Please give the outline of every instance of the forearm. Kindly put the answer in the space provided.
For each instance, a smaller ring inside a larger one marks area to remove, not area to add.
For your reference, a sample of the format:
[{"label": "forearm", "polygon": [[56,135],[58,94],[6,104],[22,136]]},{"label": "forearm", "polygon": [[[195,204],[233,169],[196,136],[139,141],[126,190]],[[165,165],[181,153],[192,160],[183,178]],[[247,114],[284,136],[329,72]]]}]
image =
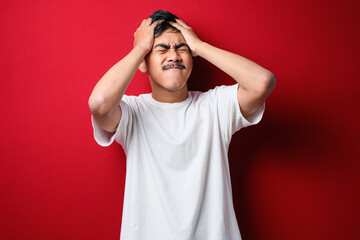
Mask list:
[{"label": "forearm", "polygon": [[135,74],[139,65],[146,55],[146,51],[139,47],[133,49],[130,53],[117,63],[108,70],[105,74],[99,81],[94,88],[92,93],[89,99],[89,106],[92,113],[95,113],[100,115],[104,115],[111,111],[115,107],[119,104],[125,91]]},{"label": "forearm", "polygon": [[271,72],[252,61],[246,58],[241,56],[218,48],[204,42],[197,48],[197,54],[211,63],[229,75],[235,80],[239,83],[239,84],[244,90],[255,91],[259,89],[263,89],[266,83],[266,79],[270,79],[272,76]]}]

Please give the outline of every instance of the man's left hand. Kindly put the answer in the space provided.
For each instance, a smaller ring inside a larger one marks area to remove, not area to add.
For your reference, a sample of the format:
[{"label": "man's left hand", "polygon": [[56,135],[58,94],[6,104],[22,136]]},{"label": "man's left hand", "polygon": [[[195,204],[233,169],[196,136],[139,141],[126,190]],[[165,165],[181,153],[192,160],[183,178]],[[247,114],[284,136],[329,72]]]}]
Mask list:
[{"label": "man's left hand", "polygon": [[176,19],[176,23],[172,22],[169,21],[170,24],[179,30],[180,30],[184,38],[191,50],[192,54],[193,57],[198,56],[198,50],[201,46],[203,42],[199,39],[190,26],[189,27],[186,23],[179,19]]}]

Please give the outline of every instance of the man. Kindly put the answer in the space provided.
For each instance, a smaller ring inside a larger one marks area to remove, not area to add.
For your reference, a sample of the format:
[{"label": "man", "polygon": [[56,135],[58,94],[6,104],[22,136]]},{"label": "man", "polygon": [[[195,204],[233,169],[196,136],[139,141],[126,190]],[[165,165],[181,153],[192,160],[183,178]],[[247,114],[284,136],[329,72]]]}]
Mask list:
[{"label": "man", "polygon": [[[176,240],[202,239],[211,240],[237,240],[241,238],[233,206],[227,153],[232,135],[241,128],[258,123],[264,111],[264,102],[275,86],[275,78],[272,73],[244,57],[222,50],[200,40],[189,26],[173,14],[163,11],[156,11],[149,18],[144,20],[134,35],[134,46],[130,53],[112,67],[97,83],[89,99],[95,138],[101,146],[108,146],[115,140],[122,145],[127,156],[126,180],[121,233],[121,239],[128,240]],[[237,84],[230,86],[221,86],[204,93],[195,91],[188,91],[187,82],[193,67],[192,56],[198,56],[207,60],[235,79]],[[152,93],[138,96],[127,96],[123,94],[138,69],[147,74],[151,83]]]}]

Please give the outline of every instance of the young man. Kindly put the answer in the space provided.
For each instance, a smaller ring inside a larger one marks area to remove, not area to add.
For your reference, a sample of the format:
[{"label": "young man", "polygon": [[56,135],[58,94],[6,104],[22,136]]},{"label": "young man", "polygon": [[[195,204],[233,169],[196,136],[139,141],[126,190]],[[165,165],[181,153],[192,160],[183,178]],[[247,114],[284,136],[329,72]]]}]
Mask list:
[{"label": "young man", "polygon": [[[123,147],[127,156],[126,180],[121,231],[121,240],[175,240],[203,239],[210,240],[237,240],[241,238],[233,206],[227,151],[233,134],[241,128],[259,123],[264,111],[264,102],[275,86],[275,78],[272,73],[244,57],[222,50],[200,40],[188,25],[170,13],[163,11],[156,11],[149,18],[144,20],[134,35],[134,46],[130,53],[112,67],[100,80],[95,87],[89,100],[95,139],[101,146],[108,146],[115,140]],[[207,60],[235,79],[238,83],[231,86],[221,86],[204,93],[187,90],[187,82],[193,67],[192,56],[198,56]],[[148,74],[152,90],[152,94],[143,94],[137,97],[123,95],[138,68],[143,72]]]}]

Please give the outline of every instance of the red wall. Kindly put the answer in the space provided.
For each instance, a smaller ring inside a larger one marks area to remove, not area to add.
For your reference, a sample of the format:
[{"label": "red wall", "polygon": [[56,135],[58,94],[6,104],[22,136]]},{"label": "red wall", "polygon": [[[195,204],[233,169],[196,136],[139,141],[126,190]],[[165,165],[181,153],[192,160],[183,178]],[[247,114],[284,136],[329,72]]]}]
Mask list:
[{"label": "red wall", "polygon": [[[121,146],[114,144],[107,148],[100,147],[94,142],[87,101],[93,87],[108,69],[131,50],[134,32],[142,20],[158,9],[166,9],[174,13],[191,25],[200,38],[218,47],[235,52],[256,62],[273,72],[277,79],[276,89],[268,100],[263,121],[257,126],[241,130],[234,137],[229,151],[236,213],[244,240],[255,239],[360,239],[359,148],[359,93],[360,88],[359,59],[359,1],[315,1],[311,0],[285,1],[191,1],[80,1],[0,1],[0,97],[1,101],[0,188],[0,239],[104,239],[119,239],[125,174],[125,158]],[[190,83],[192,89],[206,90],[217,85],[235,83],[230,78],[203,60],[195,59],[195,67]],[[151,91],[145,74],[137,73],[127,91],[128,95]]]}]

